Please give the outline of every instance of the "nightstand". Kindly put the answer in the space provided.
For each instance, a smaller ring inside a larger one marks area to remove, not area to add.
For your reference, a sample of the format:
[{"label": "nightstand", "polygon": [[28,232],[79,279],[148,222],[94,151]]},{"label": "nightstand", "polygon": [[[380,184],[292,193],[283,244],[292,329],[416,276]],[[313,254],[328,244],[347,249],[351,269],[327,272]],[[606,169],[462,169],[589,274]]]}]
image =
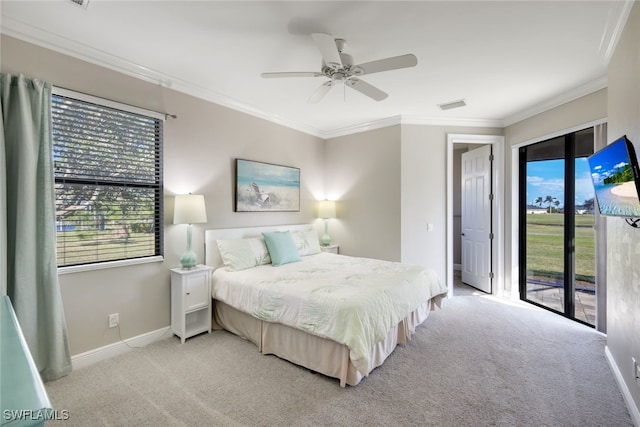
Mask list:
[{"label": "nightstand", "polygon": [[320,246],[321,251],[324,252],[338,254],[339,252],[339,245],[337,244],[331,244],[327,246]]},{"label": "nightstand", "polygon": [[191,269],[175,268],[171,270],[171,326],[174,333],[181,338],[182,344],[188,338],[203,332],[211,333],[211,299],[211,287],[210,282],[212,269],[207,266],[199,265]]}]

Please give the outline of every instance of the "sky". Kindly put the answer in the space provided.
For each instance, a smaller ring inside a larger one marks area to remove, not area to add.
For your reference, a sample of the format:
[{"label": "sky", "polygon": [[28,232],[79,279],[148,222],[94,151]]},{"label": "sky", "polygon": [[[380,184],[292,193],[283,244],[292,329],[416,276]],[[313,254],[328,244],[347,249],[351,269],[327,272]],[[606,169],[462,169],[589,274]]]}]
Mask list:
[{"label": "sky", "polygon": [[[547,195],[554,197],[560,201],[560,208],[564,207],[564,160],[531,161],[527,165],[527,195],[526,199],[528,204],[535,205],[535,200],[539,197],[545,199]],[[575,174],[576,174],[575,205],[582,205],[584,201],[594,197],[594,190],[588,163],[586,158],[578,158],[576,162]],[[543,203],[542,207],[548,206]]]},{"label": "sky", "polygon": [[607,149],[600,151],[592,157],[592,162],[594,171],[593,176],[594,181],[599,184],[607,177],[613,175],[617,169],[623,167],[629,163],[629,161],[625,144],[622,138],[621,139],[607,146]]}]

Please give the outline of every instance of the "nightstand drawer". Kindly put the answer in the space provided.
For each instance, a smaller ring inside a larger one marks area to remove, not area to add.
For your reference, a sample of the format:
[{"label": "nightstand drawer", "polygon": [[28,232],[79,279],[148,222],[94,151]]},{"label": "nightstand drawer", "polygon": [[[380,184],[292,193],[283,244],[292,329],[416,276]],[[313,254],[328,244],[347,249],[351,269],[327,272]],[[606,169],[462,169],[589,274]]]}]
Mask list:
[{"label": "nightstand drawer", "polygon": [[204,273],[185,277],[185,283],[184,310],[187,312],[207,306],[211,297],[208,293],[209,286],[207,282],[209,277],[209,272],[202,272]]}]

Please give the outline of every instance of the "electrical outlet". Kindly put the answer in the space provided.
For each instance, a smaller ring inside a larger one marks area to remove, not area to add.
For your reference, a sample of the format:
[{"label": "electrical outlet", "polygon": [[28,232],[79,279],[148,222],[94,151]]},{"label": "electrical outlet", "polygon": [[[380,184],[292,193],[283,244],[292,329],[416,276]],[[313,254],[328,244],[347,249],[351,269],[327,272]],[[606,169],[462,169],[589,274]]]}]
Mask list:
[{"label": "electrical outlet", "polygon": [[108,317],[109,328],[113,328],[118,326],[119,324],[119,314],[117,313],[113,313],[115,314],[110,314]]}]

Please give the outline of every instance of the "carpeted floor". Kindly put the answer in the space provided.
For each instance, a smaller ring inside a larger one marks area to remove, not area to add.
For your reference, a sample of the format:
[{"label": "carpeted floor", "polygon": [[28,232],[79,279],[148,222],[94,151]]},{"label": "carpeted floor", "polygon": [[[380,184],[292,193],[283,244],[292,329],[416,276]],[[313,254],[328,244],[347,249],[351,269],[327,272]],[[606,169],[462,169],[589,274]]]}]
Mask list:
[{"label": "carpeted floor", "polygon": [[55,409],[69,411],[70,420],[47,423],[51,426],[314,426],[321,425],[362,426],[633,426],[632,422],[604,355],[605,338],[590,328],[537,308],[480,294],[464,287],[455,289],[458,296],[445,301],[443,308],[432,313],[407,345],[397,348],[384,365],[376,369],[356,387],[339,388],[339,382],[274,357],[261,355],[255,346],[221,330],[192,338],[183,345],[174,337],[73,372],[69,376],[46,385]]}]

